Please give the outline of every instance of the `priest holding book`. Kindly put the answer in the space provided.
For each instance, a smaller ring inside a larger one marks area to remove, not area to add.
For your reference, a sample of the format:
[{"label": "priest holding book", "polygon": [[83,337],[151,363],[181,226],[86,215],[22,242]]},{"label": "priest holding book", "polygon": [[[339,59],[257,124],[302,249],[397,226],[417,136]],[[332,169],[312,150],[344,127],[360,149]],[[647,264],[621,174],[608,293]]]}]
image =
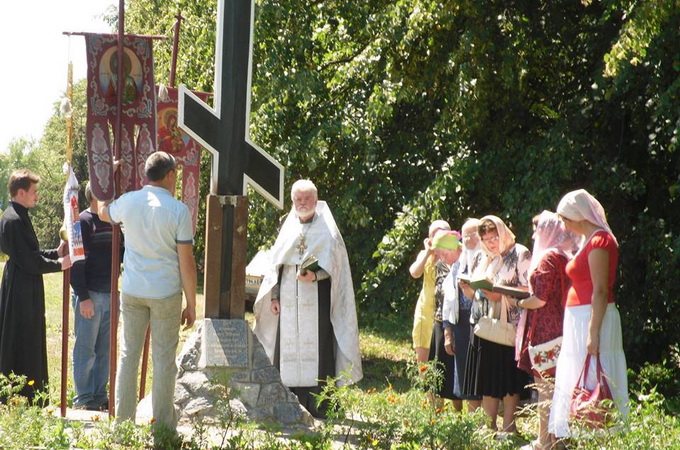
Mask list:
[{"label": "priest holding book", "polygon": [[273,363],[280,371],[282,382],[298,396],[301,405],[316,417],[325,418],[328,405],[324,403],[318,404],[315,396],[321,393],[328,377],[337,378],[340,385],[358,382],[363,377],[359,348],[358,326],[350,266],[344,242],[326,202],[318,200],[316,187],[310,180],[298,180],[292,185],[291,194],[293,205],[269,254],[271,266],[264,278],[254,306],[255,320],[254,331]]}]

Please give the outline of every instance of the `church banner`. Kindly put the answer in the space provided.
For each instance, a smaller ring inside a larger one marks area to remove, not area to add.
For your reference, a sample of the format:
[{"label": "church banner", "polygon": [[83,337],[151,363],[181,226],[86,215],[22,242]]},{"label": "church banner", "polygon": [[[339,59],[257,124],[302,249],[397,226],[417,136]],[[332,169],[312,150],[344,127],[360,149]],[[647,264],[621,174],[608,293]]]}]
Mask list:
[{"label": "church banner", "polygon": [[67,233],[69,248],[69,254],[72,262],[76,262],[85,258],[85,253],[82,238],[81,223],[79,217],[78,192],[79,190],[77,179],[71,167],[68,165],[68,177],[65,185],[63,198],[64,214],[64,221]]},{"label": "church banner", "polygon": [[[123,101],[121,119],[121,136],[113,136],[114,140],[119,138],[121,154],[120,183],[121,193],[140,189],[145,182],[144,164],[147,157],[156,150],[156,128],[153,51],[151,38],[138,36],[124,36],[123,74]],[[111,139],[115,125],[117,113],[118,59],[117,36],[110,34],[86,34],[88,111],[87,118],[87,148],[91,188],[94,196],[100,200],[111,200],[115,197],[113,172],[113,149]]]},{"label": "church banner", "polygon": [[[181,169],[182,187],[181,185],[182,201],[187,205],[192,215],[193,224],[195,232],[198,213],[199,191],[199,177],[201,146],[178,126],[178,89],[164,86],[157,86],[157,110],[158,150],[164,151],[174,156],[178,165]],[[195,93],[200,99],[205,101],[209,95],[205,93]]]}]

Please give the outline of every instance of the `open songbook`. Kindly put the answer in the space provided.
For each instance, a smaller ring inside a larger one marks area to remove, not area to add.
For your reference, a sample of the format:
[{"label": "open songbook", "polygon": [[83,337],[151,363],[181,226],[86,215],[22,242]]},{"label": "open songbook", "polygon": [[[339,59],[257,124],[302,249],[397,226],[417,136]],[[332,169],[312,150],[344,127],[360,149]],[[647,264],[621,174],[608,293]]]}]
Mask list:
[{"label": "open songbook", "polygon": [[315,271],[319,269],[318,259],[313,255],[309,255],[300,265],[299,271],[301,275],[305,275],[308,270]]},{"label": "open songbook", "polygon": [[471,288],[475,290],[479,289],[486,290],[519,299],[522,299],[530,297],[530,293],[524,290],[517,288],[508,286],[494,285],[491,280],[484,278],[476,278],[472,279],[467,275],[463,274],[458,276],[459,280],[469,284]]}]

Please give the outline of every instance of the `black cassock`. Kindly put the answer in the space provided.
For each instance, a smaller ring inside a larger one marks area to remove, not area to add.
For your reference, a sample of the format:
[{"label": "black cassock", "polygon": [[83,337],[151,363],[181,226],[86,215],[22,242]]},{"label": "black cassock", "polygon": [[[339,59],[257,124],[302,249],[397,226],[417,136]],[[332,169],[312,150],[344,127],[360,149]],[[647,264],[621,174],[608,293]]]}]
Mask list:
[{"label": "black cassock", "polygon": [[42,274],[61,271],[61,267],[56,250],[40,250],[38,241],[26,208],[19,204],[11,202],[5,211],[0,222],[0,250],[10,257],[5,265],[0,293],[0,373],[7,375],[12,372],[18,375],[25,375],[32,385],[27,385],[21,393],[32,400],[37,391],[46,389],[48,381],[44,289]]}]

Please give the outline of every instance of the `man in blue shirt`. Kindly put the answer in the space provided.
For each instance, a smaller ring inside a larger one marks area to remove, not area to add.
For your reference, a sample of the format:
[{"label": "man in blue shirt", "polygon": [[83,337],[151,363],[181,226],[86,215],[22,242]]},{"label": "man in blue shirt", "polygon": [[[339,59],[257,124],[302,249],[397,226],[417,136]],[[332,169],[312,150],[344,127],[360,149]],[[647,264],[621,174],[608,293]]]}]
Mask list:
[{"label": "man in blue shirt", "polygon": [[[193,226],[188,208],[174,197],[177,178],[175,160],[171,155],[160,151],[149,155],[145,165],[145,172],[148,182],[142,189],[124,194],[114,201],[100,204],[99,211],[102,220],[123,225],[125,236],[125,250],[121,294],[122,338],[116,384],[116,413],[118,422],[135,419],[138,368],[147,326],[151,324],[153,373],[152,404],[154,427],[162,426],[175,430],[178,418],[174,406],[174,392],[177,369],[175,360],[179,337],[180,324],[185,324],[185,330],[192,327],[195,320],[197,274],[193,251]],[[186,306],[182,311],[182,289],[186,298]]]}]

